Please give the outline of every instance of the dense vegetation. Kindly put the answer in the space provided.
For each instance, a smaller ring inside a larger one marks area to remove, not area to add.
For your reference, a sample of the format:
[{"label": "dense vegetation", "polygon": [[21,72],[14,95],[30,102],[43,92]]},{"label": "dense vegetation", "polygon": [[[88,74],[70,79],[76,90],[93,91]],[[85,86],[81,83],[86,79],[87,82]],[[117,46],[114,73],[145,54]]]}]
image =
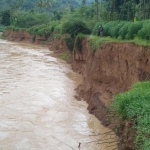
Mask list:
[{"label": "dense vegetation", "polygon": [[141,21],[134,22],[124,21],[112,21],[105,23],[99,23],[99,21],[93,29],[93,34],[96,35],[97,35],[97,29],[100,24],[103,24],[104,30],[104,34],[105,36],[109,36],[115,38],[117,38],[119,40],[124,40],[122,39],[130,40],[136,38],[148,40],[150,40],[150,20],[145,20]]},{"label": "dense vegetation", "polygon": [[150,82],[148,81],[146,82],[139,82],[133,85],[131,89],[129,91],[119,94],[114,97],[114,102],[112,105],[113,110],[115,110],[118,115],[119,113],[119,117],[124,120],[132,120],[134,127],[137,131],[135,141],[135,149],[140,150],[149,150],[150,146],[150,104]]},{"label": "dense vegetation", "polygon": [[[78,0],[58,0],[60,1],[56,0],[1,0],[0,3],[0,10],[7,10],[17,5],[23,10],[27,10],[27,11],[32,9],[36,9],[40,11],[47,11],[51,12],[55,10],[63,10],[70,7],[74,8],[79,7],[82,3],[82,1]],[[92,0],[87,0],[86,3],[88,4],[92,2]],[[48,8],[43,8],[46,6]],[[39,8],[37,7],[38,5],[39,7]],[[49,6],[50,4],[50,8]]]},{"label": "dense vegetation", "polygon": [[[83,37],[88,37],[89,43],[93,50],[99,47],[101,42],[105,41],[122,40],[132,40],[140,42],[144,40],[146,44],[150,45],[150,0],[100,0],[102,1],[94,0],[35,0],[30,1],[28,0],[1,0],[0,3],[0,31],[2,31],[6,28],[5,26],[14,30],[26,30],[33,35],[33,42],[35,39],[36,35],[44,36],[46,40],[52,40],[55,38],[59,38],[63,35],[65,39],[67,45],[70,51],[73,52],[77,50],[81,51],[82,47],[81,42]],[[134,123],[134,127],[137,131],[137,135],[135,139],[135,146],[137,150],[148,150],[150,146],[150,131],[149,127],[150,113],[149,95],[150,82],[142,82],[134,85],[130,91],[118,95],[114,97],[114,103],[111,108],[123,119],[132,119]],[[98,28],[101,24],[104,29],[104,37],[98,38]]]}]

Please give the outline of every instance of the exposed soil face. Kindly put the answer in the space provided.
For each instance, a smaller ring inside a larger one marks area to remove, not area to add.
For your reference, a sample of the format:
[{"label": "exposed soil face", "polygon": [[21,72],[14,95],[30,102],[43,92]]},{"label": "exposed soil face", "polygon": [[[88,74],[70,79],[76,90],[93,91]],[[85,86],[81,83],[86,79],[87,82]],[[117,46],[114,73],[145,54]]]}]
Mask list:
[{"label": "exposed soil face", "polygon": [[[101,44],[99,48],[93,51],[91,49],[86,38],[82,42],[82,52],[76,51],[75,58],[74,60],[72,55],[69,51],[66,46],[63,38],[61,39],[56,39],[52,42],[47,41],[47,45],[49,46],[50,50],[54,51],[58,55],[65,52],[69,53],[69,57],[68,62],[71,63],[73,70],[83,75],[83,83],[76,89],[79,95],[89,104],[88,108],[89,112],[93,114],[100,120],[101,120],[104,125],[108,126],[112,129],[119,127],[117,133],[120,137],[120,141],[119,148],[121,150],[132,150],[133,144],[133,139],[136,132],[132,129],[131,131],[132,122],[130,121],[118,122],[117,117],[113,119],[113,122],[108,120],[106,109],[112,100],[112,96],[117,93],[125,91],[129,89],[133,83],[138,81],[149,80],[150,78],[150,47],[146,47],[138,46],[134,44],[130,43],[123,43],[119,42],[111,43],[105,43]],[[3,35],[6,38],[10,40],[21,41],[23,40],[33,42],[33,36],[29,34],[24,31],[19,31],[19,32],[7,30]],[[35,43],[42,43],[42,41],[47,40],[43,37],[35,37]]]}]

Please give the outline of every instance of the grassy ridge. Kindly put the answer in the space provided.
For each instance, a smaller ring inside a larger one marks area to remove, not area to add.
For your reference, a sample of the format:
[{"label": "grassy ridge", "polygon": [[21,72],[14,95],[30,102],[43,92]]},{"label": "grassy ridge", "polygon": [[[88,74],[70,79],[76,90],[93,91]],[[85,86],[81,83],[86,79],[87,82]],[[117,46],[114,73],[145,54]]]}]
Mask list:
[{"label": "grassy ridge", "polygon": [[103,22],[98,22],[93,29],[93,32],[91,32],[95,35],[97,35],[97,32],[98,26],[102,24],[104,28],[104,35],[107,36],[108,36],[119,39],[120,40],[130,40],[136,38],[147,40],[150,40],[150,20],[146,20],[142,21],[133,22],[125,21],[113,21],[105,23],[106,22],[101,23]]},{"label": "grassy ridge", "polygon": [[146,81],[148,82],[139,82],[133,85],[131,89],[128,91],[123,93],[117,94],[119,95],[114,96],[114,100],[111,106],[111,110],[112,109],[118,114],[121,119],[126,120],[132,120],[134,124],[133,129],[134,127],[137,131],[135,139],[135,149],[140,150],[149,150],[150,146],[150,81]]}]

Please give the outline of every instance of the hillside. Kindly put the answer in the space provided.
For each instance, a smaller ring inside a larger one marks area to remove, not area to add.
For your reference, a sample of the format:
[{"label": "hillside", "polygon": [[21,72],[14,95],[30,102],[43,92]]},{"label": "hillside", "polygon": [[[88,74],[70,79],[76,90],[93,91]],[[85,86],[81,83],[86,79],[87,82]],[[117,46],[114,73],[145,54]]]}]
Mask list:
[{"label": "hillside", "polygon": [[[20,9],[24,10],[37,9],[36,2],[37,4],[38,0],[31,0],[33,1],[29,0],[1,0],[0,3],[0,10],[5,10],[9,9],[13,6],[15,5],[16,7],[16,4],[18,8],[20,5]],[[70,7],[74,8],[79,7],[82,3],[82,1],[80,0],[54,0],[52,3],[52,8],[48,8],[45,10],[52,12],[50,11],[58,10],[62,10],[68,7]],[[94,1],[95,0],[87,0],[86,3],[88,4]],[[40,8],[38,10],[42,11],[40,9]]]}]

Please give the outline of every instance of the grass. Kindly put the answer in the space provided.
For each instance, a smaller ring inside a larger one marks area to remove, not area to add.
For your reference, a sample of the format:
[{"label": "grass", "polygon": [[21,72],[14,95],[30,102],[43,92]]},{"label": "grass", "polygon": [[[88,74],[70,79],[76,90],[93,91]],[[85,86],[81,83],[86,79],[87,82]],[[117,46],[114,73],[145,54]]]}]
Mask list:
[{"label": "grass", "polygon": [[140,150],[149,150],[150,146],[150,81],[145,81],[147,82],[139,82],[133,85],[131,89],[128,91],[123,93],[117,94],[118,95],[114,96],[114,100],[112,104],[111,105],[110,109],[115,111],[119,116],[120,118],[124,120],[128,120],[132,119],[134,124],[133,126],[136,130],[137,131],[135,139],[135,149]]},{"label": "grass", "polygon": [[101,44],[104,42],[108,42],[106,43],[113,42],[118,42],[118,40],[114,38],[108,37],[100,37],[92,35],[88,37],[88,42],[92,49],[92,50],[97,49],[100,45]]},{"label": "grass", "polygon": [[145,40],[137,38],[136,38],[133,40],[128,41],[131,42],[135,44],[141,46],[139,45],[144,46],[150,46],[150,40]]},{"label": "grass", "polygon": [[140,46],[150,46],[150,40],[145,40],[137,38],[136,38],[132,40],[126,40],[118,39],[110,37],[100,37],[92,35],[88,37],[88,42],[92,49],[92,50],[96,49],[104,42],[110,43],[113,42],[128,42],[133,43]]},{"label": "grass", "polygon": [[66,53],[62,53],[64,54],[60,54],[60,58],[64,60],[67,60],[68,56],[68,54]]},{"label": "grass", "polygon": [[48,43],[45,41],[43,41],[42,44],[45,45]]}]

